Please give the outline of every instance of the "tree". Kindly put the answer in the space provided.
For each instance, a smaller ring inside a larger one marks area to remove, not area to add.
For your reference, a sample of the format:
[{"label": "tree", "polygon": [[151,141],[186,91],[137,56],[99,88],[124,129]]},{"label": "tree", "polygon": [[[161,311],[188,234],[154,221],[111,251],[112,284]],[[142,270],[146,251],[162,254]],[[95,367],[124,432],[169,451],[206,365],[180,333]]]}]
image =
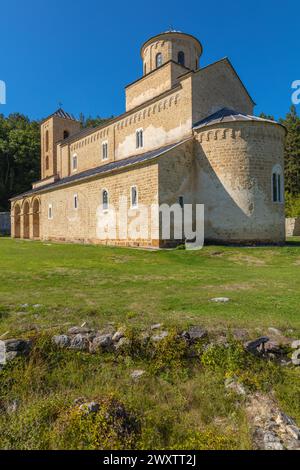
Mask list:
[{"label": "tree", "polygon": [[285,164],[285,188],[288,193],[294,196],[300,194],[300,119],[296,112],[296,108],[293,104],[290,109],[290,112],[286,115],[285,119],[280,119],[280,123],[284,125],[287,129],[287,135],[286,139],[284,160]]},{"label": "tree", "polygon": [[40,178],[40,138],[39,123],[35,121],[30,121],[26,116],[17,113],[9,115],[7,118],[0,114],[0,210],[9,210],[9,198],[16,194],[21,193],[31,188],[31,182]]}]

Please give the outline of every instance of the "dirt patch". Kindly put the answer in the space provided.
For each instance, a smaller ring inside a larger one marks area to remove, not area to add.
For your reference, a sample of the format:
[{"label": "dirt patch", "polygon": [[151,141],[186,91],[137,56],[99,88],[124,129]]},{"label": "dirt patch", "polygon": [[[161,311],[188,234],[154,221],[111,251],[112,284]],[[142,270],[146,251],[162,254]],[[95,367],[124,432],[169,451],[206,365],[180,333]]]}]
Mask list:
[{"label": "dirt patch", "polygon": [[262,266],[266,265],[266,261],[262,259],[253,256],[240,254],[238,255],[236,255],[230,258],[232,261],[238,264],[246,264],[250,266]]}]

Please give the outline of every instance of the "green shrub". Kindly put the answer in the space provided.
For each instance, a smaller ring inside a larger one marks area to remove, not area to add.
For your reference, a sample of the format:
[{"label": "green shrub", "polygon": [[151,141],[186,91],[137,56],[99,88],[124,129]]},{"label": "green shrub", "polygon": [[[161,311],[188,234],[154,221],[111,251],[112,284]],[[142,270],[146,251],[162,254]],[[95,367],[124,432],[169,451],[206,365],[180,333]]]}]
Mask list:
[{"label": "green shrub", "polygon": [[52,448],[57,449],[79,449],[102,450],[114,450],[131,449],[135,448],[137,438],[140,431],[140,427],[138,422],[132,413],[127,412],[123,403],[117,399],[113,394],[100,400],[100,410],[96,413],[86,413],[75,406],[68,410],[59,417],[56,422],[52,434]]}]

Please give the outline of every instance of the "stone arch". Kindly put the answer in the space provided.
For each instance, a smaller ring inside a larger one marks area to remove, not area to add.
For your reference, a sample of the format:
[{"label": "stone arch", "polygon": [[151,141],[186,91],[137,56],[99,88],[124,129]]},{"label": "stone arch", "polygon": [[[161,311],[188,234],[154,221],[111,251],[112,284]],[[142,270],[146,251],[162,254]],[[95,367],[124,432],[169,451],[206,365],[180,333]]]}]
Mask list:
[{"label": "stone arch", "polygon": [[35,198],[32,205],[33,217],[33,238],[39,238],[40,236],[40,202],[38,198]]},{"label": "stone arch", "polygon": [[20,218],[21,212],[20,206],[19,204],[15,204],[14,209],[14,237],[16,238],[20,238],[21,232],[21,216]]},{"label": "stone arch", "polygon": [[30,238],[30,214],[29,216],[30,210],[30,205],[28,200],[27,199],[24,203],[23,208],[23,238],[27,239]]}]

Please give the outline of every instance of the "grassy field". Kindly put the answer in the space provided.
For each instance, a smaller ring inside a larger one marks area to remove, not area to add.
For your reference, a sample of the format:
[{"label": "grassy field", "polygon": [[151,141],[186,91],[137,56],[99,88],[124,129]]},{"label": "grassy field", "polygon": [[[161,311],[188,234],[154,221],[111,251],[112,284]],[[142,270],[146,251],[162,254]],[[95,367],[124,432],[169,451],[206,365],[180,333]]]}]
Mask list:
[{"label": "grassy field", "polygon": [[[112,354],[95,355],[71,351],[59,351],[50,344],[51,333],[65,331],[71,326],[83,323],[100,328],[110,322],[135,330],[146,328],[159,321],[169,330],[195,324],[206,326],[215,334],[241,327],[247,328],[253,336],[263,333],[271,326],[282,329],[283,334],[300,337],[299,293],[300,243],[295,239],[284,247],[245,248],[210,246],[196,252],[182,250],[156,251],[64,244],[19,241],[0,238],[0,335],[35,338],[34,349],[28,359],[18,358],[0,371],[0,448],[5,449],[114,449],[131,448],[162,449],[251,449],[252,441],[244,410],[244,398],[224,391],[225,377],[237,376],[251,389],[274,394],[281,407],[300,423],[300,391],[299,368],[282,367],[270,362],[249,358],[238,346],[232,351],[220,348],[213,357],[202,354],[201,358],[187,359],[171,335],[151,357],[130,353],[116,357]],[[129,434],[123,432],[122,424],[107,420],[107,410],[115,400],[135,417],[138,423]],[[73,401],[79,397],[102,402],[102,411],[95,416],[86,417],[78,414]],[[132,381],[131,371],[142,368],[146,374],[138,381]],[[224,305],[210,302],[211,297],[229,296],[230,301]]]},{"label": "grassy field", "polygon": [[[152,251],[94,246],[17,241],[1,238],[0,243],[0,298],[1,332],[8,330],[16,334],[33,328],[45,328],[70,322],[76,324],[86,321],[97,325],[111,321],[122,322],[126,320],[137,326],[148,326],[153,323],[162,321],[175,325],[183,325],[196,322],[204,325],[261,328],[274,326],[285,329],[300,328],[299,304],[300,300],[300,242],[296,239],[284,247],[243,248],[211,246],[195,252],[182,250]],[[209,299],[222,296],[230,297],[230,302],[216,305]]]}]

